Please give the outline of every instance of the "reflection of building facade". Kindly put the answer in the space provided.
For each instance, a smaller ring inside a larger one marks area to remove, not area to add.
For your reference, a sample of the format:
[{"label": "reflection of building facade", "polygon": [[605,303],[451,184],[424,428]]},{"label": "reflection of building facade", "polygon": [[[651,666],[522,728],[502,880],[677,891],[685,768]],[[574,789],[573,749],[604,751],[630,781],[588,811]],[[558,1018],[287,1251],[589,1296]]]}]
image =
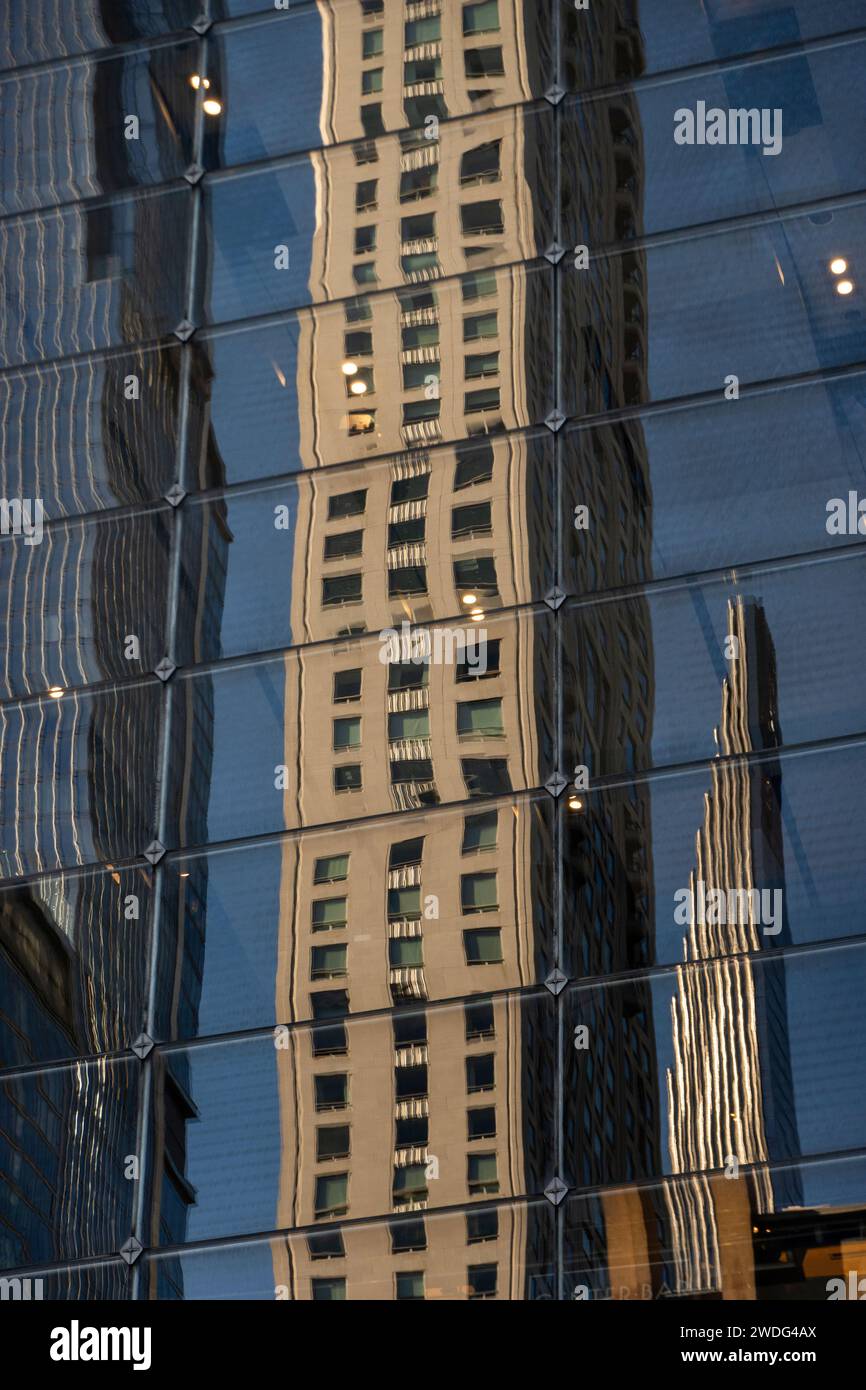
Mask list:
[{"label": "reflection of building facade", "polygon": [[[749,1176],[758,1212],[774,1213],[777,1199],[767,1161],[796,1155],[797,1145],[783,966],[768,959],[756,965],[750,956],[786,941],[784,923],[775,937],[766,937],[760,916],[761,891],[778,890],[784,882],[780,805],[781,775],[776,761],[753,769],[743,763],[723,761],[711,766],[712,789],[706,794],[704,823],[696,838],[696,866],[690,881],[691,901],[697,903],[701,889],[738,892],[736,921],[697,921],[722,914],[695,912],[684,947],[688,964],[677,968],[678,995],[671,1005],[674,1063],[667,1073],[670,1160],[674,1173],[692,1173],[730,1168],[731,1163],[758,1165]],[[716,736],[722,759],[780,745],[774,650],[762,609],[753,599],[729,602],[728,649],[732,656],[722,692],[722,719]],[[676,1283],[689,1290],[720,1286],[722,1242],[708,1178],[697,1178],[691,1185],[667,1185],[677,1249]],[[799,1195],[783,1178],[782,1205],[794,1205]],[[743,1219],[751,1220],[747,1202]]]}]

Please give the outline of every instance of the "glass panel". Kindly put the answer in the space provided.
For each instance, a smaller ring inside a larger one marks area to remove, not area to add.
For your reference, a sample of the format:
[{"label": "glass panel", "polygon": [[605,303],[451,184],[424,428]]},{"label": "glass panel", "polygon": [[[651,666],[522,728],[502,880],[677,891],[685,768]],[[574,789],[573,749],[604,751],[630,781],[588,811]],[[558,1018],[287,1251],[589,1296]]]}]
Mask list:
[{"label": "glass panel", "polygon": [[[158,37],[172,31],[189,27],[200,11],[198,0],[173,0],[169,8],[160,0],[145,0],[130,6],[115,6],[108,17],[101,0],[79,0],[74,9],[61,0],[41,0],[24,8],[9,5],[0,12],[0,69],[38,64],[123,43]],[[260,0],[231,0],[232,7],[239,3],[260,8]]]},{"label": "glass panel", "polygon": [[[645,976],[620,984],[572,988],[567,992],[565,1026],[568,1048],[566,1086],[567,1182],[584,1186],[703,1171],[724,1179],[724,1171],[753,1165],[755,1181],[769,1194],[770,1164],[802,1155],[830,1154],[864,1147],[866,1130],[862,1106],[862,1070],[853,1051],[836,1046],[835,1038],[858,1036],[863,1025],[866,948],[863,943],[803,952],[776,950],[770,956],[719,958],[703,932],[690,948],[690,961],[665,974]],[[779,1208],[805,1207],[804,1192],[793,1169],[775,1191]],[[826,1030],[832,1016],[833,1038]]]},{"label": "glass panel", "polygon": [[[754,760],[726,766],[716,763],[670,776],[664,774],[580,794],[581,810],[563,809],[567,970],[574,977],[682,961],[710,915],[726,918],[712,932],[715,953],[764,950],[866,934],[866,867],[859,835],[866,811],[866,745],[861,742],[806,751],[760,753]],[[724,915],[709,893],[724,892]]]},{"label": "glass panel", "polygon": [[5,324],[0,366],[13,366],[121,344],[130,336],[130,324],[139,340],[166,336],[184,319],[186,248],[193,203],[187,188],[125,198],[0,222]]},{"label": "glass panel", "polygon": [[[496,1271],[500,1298],[515,1302],[554,1298],[555,1213],[551,1203],[545,1201],[504,1203],[491,1210],[480,1205],[469,1214],[427,1212],[421,1222],[402,1216],[390,1222],[357,1222],[327,1233],[341,1239],[336,1254],[321,1259],[312,1236],[295,1234],[187,1250],[180,1253],[147,1253],[141,1296],[152,1299],[263,1300],[286,1299],[308,1301],[316,1297],[313,1280],[344,1280],[346,1300],[389,1301],[398,1296],[398,1278],[425,1279],[427,1297],[459,1302],[471,1297],[469,1269],[480,1252]],[[468,1224],[485,1233],[469,1244]]]},{"label": "glass panel", "polygon": [[732,406],[734,387],[863,361],[866,356],[866,322],[855,295],[840,294],[829,265],[837,257],[851,256],[866,232],[866,202],[854,202],[832,209],[772,219],[720,233],[695,236],[594,258],[588,270],[576,270],[568,259],[563,284],[566,329],[564,374],[568,414],[580,414],[711,391]]},{"label": "glass panel", "polygon": [[610,242],[837,195],[862,191],[866,183],[866,155],[861,148],[848,152],[846,132],[866,116],[866,95],[861,78],[866,50],[865,40],[715,71],[704,70],[701,75],[564,106],[562,133],[562,166],[567,185],[564,196],[568,216],[563,241],[598,247]]},{"label": "glass panel", "polygon": [[4,1219],[0,1236],[0,1268],[6,1270],[106,1254],[115,1254],[128,1238],[132,1225],[136,1185],[125,1177],[125,1156],[136,1153],[139,1060],[135,1058],[102,1059],[0,1077],[0,1161],[4,1175]]},{"label": "glass panel", "polygon": [[566,752],[569,768],[582,764],[597,776],[759,751],[861,732],[864,672],[857,643],[851,644],[852,617],[862,610],[866,591],[866,550],[856,548],[824,562],[736,572],[736,578],[644,592],[623,601],[573,607],[566,613]]},{"label": "glass panel", "polygon": [[[353,1013],[388,1009],[406,1002],[445,999],[478,991],[476,972],[469,969],[463,948],[464,902],[455,864],[461,863],[464,815],[447,808],[413,813],[409,829],[420,832],[424,849],[413,865],[391,867],[390,847],[406,839],[407,816],[295,835],[281,841],[167,858],[163,878],[159,1020],[162,1037],[185,1038],[233,1032],[311,1017],[312,999],[307,965],[311,948],[323,942],[322,926],[329,925],[348,943],[348,1009]],[[541,980],[553,965],[553,801],[545,792],[542,798],[518,798],[499,806],[499,831],[483,858],[496,880],[478,886],[481,905],[497,905],[501,964],[489,965],[484,987],[497,990],[524,985],[530,967]],[[389,918],[398,934],[391,942],[420,940],[424,965],[407,971],[388,962]],[[412,919],[421,936],[403,939],[397,925]],[[419,1017],[411,1012],[396,1019],[405,1031]],[[328,873],[340,886],[328,891]]]},{"label": "glass panel", "polygon": [[[485,689],[501,698],[505,735],[491,752],[485,740],[458,740],[454,705],[464,686],[455,679],[456,641],[429,627],[431,683],[423,696],[388,691],[388,659],[398,639],[387,634],[342,640],[338,658],[363,666],[363,697],[356,709],[364,721],[363,786],[350,800],[332,798],[331,700],[334,651],[323,645],[288,651],[281,656],[199,673],[181,669],[171,681],[176,747],[182,749],[185,729],[194,727],[208,740],[208,767],[198,767],[196,799],[187,797],[187,764],[172,766],[168,835],[173,847],[295,828],[306,819],[321,823],[419,808],[539,786],[548,776],[552,753],[552,702],[549,698],[555,651],[552,645],[553,614],[544,609],[490,615],[469,630],[465,652],[474,654],[477,634],[486,632],[499,641],[500,671],[485,681]],[[385,713],[415,704],[430,709],[430,738],[386,739]],[[298,728],[303,729],[301,760],[289,751]]]},{"label": "glass panel", "polygon": [[[0,213],[7,214],[114,193],[130,188],[162,183],[181,176],[192,161],[192,136],[196,96],[189,79],[196,69],[198,44],[187,43],[128,52],[118,57],[87,58],[40,71],[0,77],[0,109],[3,113],[3,138],[0,159]],[[130,126],[129,113],[139,122]]]},{"label": "glass panel", "polygon": [[[540,1193],[552,1162],[550,1123],[552,1092],[553,1000],[547,992],[495,999],[496,1039],[479,1044],[465,1042],[463,1007],[428,1007],[429,1066],[406,1068],[408,1075],[420,1070],[427,1079],[407,1086],[417,1102],[398,1099],[400,1065],[396,1067],[392,1026],[388,1016],[347,1022],[345,1051],[341,1056],[317,1056],[309,1029],[288,1030],[277,1047],[270,1033],[169,1054],[164,1061],[170,1075],[182,1075],[184,1090],[195,1107],[194,1121],[183,1128],[183,1178],[197,1198],[184,1212],[184,1230],[171,1233],[177,1243],[312,1224],[344,1213],[352,1219],[391,1215],[395,1191],[402,1214],[414,1216],[412,1192],[427,1188],[427,1212],[467,1201],[465,1115],[452,1098],[466,1093],[465,1062],[481,1046],[498,1062],[488,1101],[498,1111],[496,1157],[502,1198]],[[316,1163],[318,1117],[314,1107],[314,1076],[333,1071],[349,1074],[349,1107],[342,1113],[352,1130],[351,1157],[336,1174]],[[429,1143],[418,1160],[395,1166],[392,1124],[412,1104],[421,1104],[429,1116]],[[438,1177],[425,1172],[430,1154],[438,1159]]]},{"label": "glass panel", "polygon": [[0,698],[68,691],[74,687],[151,672],[165,653],[165,619],[169,574],[168,563],[170,506],[158,510],[119,517],[104,515],[84,523],[57,523],[46,526],[36,506],[24,508],[20,532],[0,539],[0,586],[7,599],[0,611],[0,645],[6,657],[0,677]]}]

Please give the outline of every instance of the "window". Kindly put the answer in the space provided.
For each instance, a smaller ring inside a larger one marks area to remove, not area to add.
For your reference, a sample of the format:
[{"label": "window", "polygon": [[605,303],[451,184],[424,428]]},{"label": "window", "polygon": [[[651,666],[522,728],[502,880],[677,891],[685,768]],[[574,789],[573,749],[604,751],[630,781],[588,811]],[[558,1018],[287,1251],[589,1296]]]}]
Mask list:
[{"label": "window", "polygon": [[308,1253],[311,1260],[318,1260],[345,1257],[345,1249],[341,1232],[336,1230],[313,1234],[307,1236],[307,1243]]},{"label": "window", "polygon": [[376,14],[380,14],[384,12],[384,0],[360,0],[361,5],[362,15],[366,17]]},{"label": "window", "polygon": [[467,965],[481,965],[497,963],[502,963],[503,959],[501,940],[501,932],[498,927],[488,929],[476,929],[464,931],[464,949]]},{"label": "window", "polygon": [[466,316],[463,321],[463,334],[464,342],[496,337],[498,332],[498,315],[494,310],[489,313]]},{"label": "window", "polygon": [[402,346],[405,351],[427,346],[438,346],[440,339],[439,324],[423,324],[414,326],[407,326],[402,328]]},{"label": "window", "polygon": [[479,1108],[467,1110],[467,1141],[494,1138],[496,1134],[496,1111],[494,1106]]},{"label": "window", "polygon": [[326,931],[345,927],[347,923],[347,898],[344,896],[332,898],[316,900],[312,902],[312,931]]},{"label": "window", "polygon": [[473,380],[499,374],[499,354],[497,350],[493,352],[467,355],[464,358],[464,374],[466,379]]},{"label": "window", "polygon": [[424,1045],[427,1041],[427,1022],[425,1013],[410,1010],[393,1014],[392,1022],[395,1048],[416,1045]]},{"label": "window", "polygon": [[462,236],[477,236],[502,234],[504,230],[501,201],[496,200],[488,200],[460,206]]},{"label": "window", "polygon": [[480,1154],[469,1154],[467,1162],[467,1180],[470,1194],[494,1194],[498,1192],[499,1188],[497,1172],[497,1157],[495,1152]]},{"label": "window", "polygon": [[463,35],[467,35],[498,31],[500,27],[498,8],[498,0],[479,0],[478,3],[465,4],[463,10]]},{"label": "window", "polygon": [[347,945],[343,943],[312,947],[310,973],[312,979],[341,977],[347,973]]},{"label": "window", "polygon": [[491,534],[492,530],[491,515],[491,502],[479,503],[452,508],[451,531],[452,539],[456,539]]},{"label": "window", "polygon": [[426,1200],[427,1192],[426,1163],[417,1163],[395,1168],[393,1174],[393,1187],[392,1191],[393,1203],[396,1206],[408,1204],[412,1202]]},{"label": "window", "polygon": [[501,699],[496,698],[486,700],[457,702],[457,733],[463,737],[504,737],[504,730]]},{"label": "window", "polygon": [[488,444],[471,451],[458,451],[458,461],[455,469],[454,484],[455,491],[492,479],[493,463],[493,448]]},{"label": "window", "polygon": [[388,587],[389,597],[398,597],[406,595],[427,594],[426,566],[408,566],[390,570],[388,576]]},{"label": "window", "polygon": [[381,103],[369,103],[361,108],[360,112],[363,132],[367,139],[375,139],[385,134],[385,127],[382,117],[382,108]]},{"label": "window", "polygon": [[377,192],[378,180],[364,180],[356,183],[355,208],[358,213],[370,211],[377,209]]},{"label": "window", "polygon": [[347,1158],[350,1154],[350,1125],[335,1125],[316,1128],[317,1151],[316,1155],[317,1161],[323,1161],[340,1158]]},{"label": "window", "polygon": [[373,340],[371,331],[358,330],[345,333],[344,338],[344,351],[346,359],[350,359],[371,355],[373,350]]},{"label": "window", "polygon": [[430,362],[418,363],[407,363],[403,365],[403,386],[404,390],[420,389],[428,384],[428,377],[433,376],[438,378],[440,374],[440,364],[438,359]]},{"label": "window", "polygon": [[404,426],[438,418],[440,411],[440,400],[436,398],[402,403],[402,422]]},{"label": "window", "polygon": [[494,1089],[494,1077],[495,1053],[469,1056],[465,1059],[466,1070],[467,1092],[471,1094]]},{"label": "window", "polygon": [[376,94],[382,91],[383,83],[383,69],[381,68],[362,70],[362,78],[361,89],[364,96]]},{"label": "window", "polygon": [[406,97],[403,104],[407,127],[412,127],[414,132],[417,132],[415,140],[407,143],[409,149],[414,145],[418,147],[430,147],[424,135],[424,125],[428,116],[432,115],[443,121],[448,115],[447,105],[442,95],[431,94]]},{"label": "window", "polygon": [[435,213],[425,213],[402,217],[401,222],[401,238],[403,242],[435,237]]},{"label": "window", "polygon": [[415,1272],[396,1272],[395,1277],[395,1296],[397,1301],[421,1301],[425,1299],[424,1280],[424,1274],[422,1270]]},{"label": "window", "polygon": [[377,282],[377,276],[374,262],[361,262],[353,265],[352,272],[354,282],[359,285],[373,284]]},{"label": "window", "polygon": [[395,1141],[397,1147],[409,1147],[425,1145],[428,1140],[429,1123],[427,1116],[399,1118],[395,1121]]},{"label": "window", "polygon": [[501,140],[486,143],[465,151],[462,156],[460,170],[460,182],[462,186],[497,181],[500,177],[500,158]]},{"label": "window", "polygon": [[404,86],[408,87],[423,83],[442,81],[442,61],[439,55],[404,61],[404,71],[403,76]]},{"label": "window", "polygon": [[356,255],[368,254],[376,250],[377,230],[375,223],[354,228],[354,250]]},{"label": "window", "polygon": [[392,693],[396,691],[411,689],[419,689],[427,686],[428,680],[428,667],[426,663],[406,663],[388,664],[388,692]]},{"label": "window", "polygon": [[335,1073],[314,1076],[315,1100],[315,1108],[317,1112],[344,1109],[348,1104],[348,1076],[344,1073]]},{"label": "window", "polygon": [[395,1096],[397,1100],[421,1098],[428,1095],[428,1070],[426,1065],[422,1064],[414,1066],[395,1067]]},{"label": "window", "polygon": [[348,702],[360,699],[361,693],[362,672],[361,668],[354,668],[334,673],[333,682],[333,702]]},{"label": "window", "polygon": [[412,865],[420,865],[422,861],[424,836],[394,843],[390,847],[388,869],[393,870]]},{"label": "window", "polygon": [[366,505],[366,488],[346,493],[332,495],[328,500],[328,520],[332,520],[364,514]]},{"label": "window", "polygon": [[335,751],[359,747],[361,743],[361,720],[359,716],[349,718],[339,718],[333,720],[333,747]]},{"label": "window", "polygon": [[387,910],[389,920],[406,919],[421,919],[421,891],[420,886],[388,888],[387,899]]},{"label": "window", "polygon": [[[311,996],[312,1017],[316,1021],[343,1019],[348,1012],[348,993],[344,990],[318,992]],[[344,1054],[348,1047],[345,1026],[341,1023],[336,1023],[332,1026],[316,1027],[312,1033],[312,1047],[314,1056]]]},{"label": "window", "polygon": [[423,759],[402,759],[392,761],[390,766],[391,774],[391,782],[396,785],[408,782],[428,782],[433,780],[433,768],[431,759],[421,758]]},{"label": "window", "polygon": [[314,1211],[316,1220],[347,1214],[348,1173],[329,1175],[321,1175],[316,1178]]},{"label": "window", "polygon": [[376,415],[374,410],[367,410],[363,411],[352,411],[346,416],[345,425],[350,437],[374,432]]},{"label": "window", "polygon": [[464,825],[461,852],[465,854],[473,852],[480,852],[495,849],[497,842],[498,812],[492,811],[475,815],[469,815],[464,818]]},{"label": "window", "polygon": [[395,506],[407,501],[425,499],[428,493],[430,478],[430,473],[420,473],[401,479],[397,479],[392,482],[390,496],[390,505]]},{"label": "window", "polygon": [[484,796],[493,796],[507,793],[512,790],[511,781],[507,769],[507,758],[461,758],[461,770],[469,797]]},{"label": "window", "polygon": [[497,1294],[497,1264],[492,1264],[469,1266],[467,1273],[470,1300],[493,1297]]},{"label": "window", "polygon": [[468,1212],[466,1216],[467,1244],[481,1243],[497,1239],[499,1231],[498,1218],[498,1213],[495,1209],[490,1211],[484,1211]]},{"label": "window", "polygon": [[388,717],[388,737],[390,741],[413,738],[430,738],[429,710],[392,712]]},{"label": "window", "polygon": [[312,1301],[346,1301],[346,1277],[335,1277],[333,1278],[315,1278],[311,1279]]},{"label": "window", "polygon": [[367,321],[372,317],[372,311],[368,300],[364,297],[349,298],[345,303],[345,316],[347,324]]},{"label": "window", "polygon": [[348,874],[349,854],[344,854],[323,857],[316,859],[314,869],[314,883],[319,884],[345,880]]},{"label": "window", "polygon": [[406,544],[423,542],[426,534],[426,520],[423,516],[404,521],[388,523],[387,548],[392,549]]},{"label": "window", "polygon": [[423,966],[423,943],[421,937],[402,937],[389,939],[389,964],[391,968],[419,968]]},{"label": "window", "polygon": [[422,1218],[421,1220],[393,1222],[390,1227],[392,1254],[416,1250],[426,1250],[427,1246],[425,1224]]},{"label": "window", "polygon": [[324,546],[324,560],[344,559],[362,554],[363,536],[363,530],[357,530],[336,535],[326,536]]},{"label": "window", "polygon": [[404,29],[404,45],[407,49],[426,43],[438,42],[441,38],[441,15],[436,15],[407,22]]},{"label": "window", "polygon": [[486,596],[496,595],[498,591],[494,557],[467,557],[453,561],[454,586],[459,590],[471,591]]},{"label": "window", "polygon": [[401,172],[400,189],[400,203],[421,199],[431,195],[435,192],[438,186],[438,165],[431,165],[417,169],[409,170]]},{"label": "window", "polygon": [[481,48],[469,48],[464,51],[464,65],[466,78],[482,78],[504,75],[502,48],[497,46]]},{"label": "window", "polygon": [[362,770],[360,764],[354,764],[333,768],[333,785],[335,793],[360,791],[362,787]]},{"label": "window", "polygon": [[408,276],[430,272],[427,278],[438,278],[441,273],[441,267],[436,249],[401,255],[401,270]]},{"label": "window", "polygon": [[490,1000],[468,1002],[464,1005],[465,1025],[466,1042],[495,1037],[493,1006]]},{"label": "window", "polygon": [[362,578],[361,573],[326,578],[322,579],[322,607],[340,606],[362,601]]},{"label": "window", "polygon": [[465,874],[461,876],[461,909],[463,914],[498,910],[497,876],[496,872]]},{"label": "window", "polygon": [[464,276],[461,281],[462,297],[464,302],[471,302],[477,299],[489,297],[495,294],[497,290],[496,276],[494,270],[482,270]]},{"label": "window", "polygon": [[[463,682],[497,676],[500,672],[500,639],[488,639],[479,643],[477,648],[471,651],[467,645],[456,664],[455,673],[457,682]],[[470,656],[474,659],[471,663]]]},{"label": "window", "polygon": [[500,405],[500,390],[498,386],[474,391],[466,392],[464,396],[464,412],[466,416],[492,411],[499,411]]},{"label": "window", "polygon": [[366,60],[381,55],[384,50],[384,29],[372,29],[362,33],[362,58]]}]

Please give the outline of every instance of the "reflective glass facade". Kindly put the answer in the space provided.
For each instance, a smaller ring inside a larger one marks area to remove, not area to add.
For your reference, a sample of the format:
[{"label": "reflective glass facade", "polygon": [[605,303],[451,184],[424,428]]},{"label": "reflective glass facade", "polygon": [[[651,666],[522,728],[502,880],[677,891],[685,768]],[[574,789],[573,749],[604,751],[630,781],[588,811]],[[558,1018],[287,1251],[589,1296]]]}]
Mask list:
[{"label": "reflective glass facade", "polygon": [[857,0],[215,0],[36,0],[4,7],[0,38],[0,1273],[64,1300],[818,1300],[866,1260],[866,1093],[858,1047],[866,1024],[866,309],[866,75],[866,8]]}]

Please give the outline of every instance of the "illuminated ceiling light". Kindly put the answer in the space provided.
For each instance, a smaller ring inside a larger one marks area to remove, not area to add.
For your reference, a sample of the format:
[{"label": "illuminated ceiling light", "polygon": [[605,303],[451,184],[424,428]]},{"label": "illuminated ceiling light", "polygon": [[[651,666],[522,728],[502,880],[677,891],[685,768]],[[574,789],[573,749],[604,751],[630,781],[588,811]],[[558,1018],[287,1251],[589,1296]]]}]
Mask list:
[{"label": "illuminated ceiling light", "polygon": [[477,602],[477,596],[473,593],[467,593],[463,595],[462,601],[464,605],[469,606],[475,605]]},{"label": "illuminated ceiling light", "polygon": [[479,608],[475,608],[471,611],[470,616],[474,622],[479,622],[483,620],[485,616],[483,609]]},{"label": "illuminated ceiling light", "polygon": [[368,391],[367,383],[359,379],[351,381],[350,390],[354,395],[363,395]]},{"label": "illuminated ceiling light", "polygon": [[218,100],[214,98],[206,98],[203,103],[203,109],[206,114],[213,116],[219,115],[222,110],[222,103]]},{"label": "illuminated ceiling light", "polygon": [[189,877],[189,872],[187,871],[181,871],[179,875],[179,877],[184,879]]},{"label": "illuminated ceiling light", "polygon": [[581,798],[573,795],[568,798],[568,808],[573,811],[577,811],[582,810],[584,804]]},{"label": "illuminated ceiling light", "polygon": [[358,365],[354,362],[350,360],[342,362],[342,367],[341,369],[344,375],[351,376],[358,372]]},{"label": "illuminated ceiling light", "polygon": [[190,84],[195,90],[199,90],[202,86],[207,90],[210,86],[210,82],[208,78],[203,78],[198,74],[193,74],[190,78]]},{"label": "illuminated ceiling light", "polygon": [[842,275],[848,268],[848,263],[843,257],[835,257],[829,264],[829,268],[832,274],[837,275]]},{"label": "illuminated ceiling light", "polygon": [[852,281],[848,279],[844,279],[836,282],[836,292],[842,296],[848,296],[854,291],[854,285]]},{"label": "illuminated ceiling light", "polygon": [[48,689],[48,695],[53,699],[58,700],[62,698],[64,694],[63,688],[57,686],[53,686]]}]

